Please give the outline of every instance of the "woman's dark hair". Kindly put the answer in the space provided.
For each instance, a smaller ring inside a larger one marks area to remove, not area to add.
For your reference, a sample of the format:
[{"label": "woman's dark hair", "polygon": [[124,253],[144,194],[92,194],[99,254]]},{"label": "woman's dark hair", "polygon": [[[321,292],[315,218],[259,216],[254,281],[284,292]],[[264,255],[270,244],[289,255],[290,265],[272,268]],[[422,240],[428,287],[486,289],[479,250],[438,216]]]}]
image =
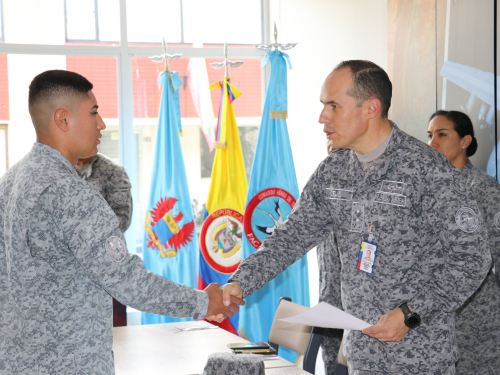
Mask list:
[{"label": "woman's dark hair", "polygon": [[451,111],[439,110],[434,113],[430,116],[429,122],[434,118],[438,116],[445,116],[448,120],[454,124],[454,129],[459,135],[461,139],[467,135],[471,135],[472,140],[469,146],[467,147],[466,152],[467,157],[470,157],[474,155],[476,151],[478,146],[476,138],[474,136],[474,132],[473,125],[469,117],[464,113],[457,111]]}]

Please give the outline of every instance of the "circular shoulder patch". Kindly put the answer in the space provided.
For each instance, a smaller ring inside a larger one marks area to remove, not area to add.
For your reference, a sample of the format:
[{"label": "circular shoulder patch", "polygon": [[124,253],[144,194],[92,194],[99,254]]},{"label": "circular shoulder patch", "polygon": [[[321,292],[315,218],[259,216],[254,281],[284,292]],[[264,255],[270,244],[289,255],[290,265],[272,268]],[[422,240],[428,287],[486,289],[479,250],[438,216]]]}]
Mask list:
[{"label": "circular shoulder patch", "polygon": [[500,229],[500,212],[497,212],[494,217],[494,223],[497,228]]},{"label": "circular shoulder patch", "polygon": [[458,227],[463,231],[467,233],[473,233],[478,229],[479,225],[479,220],[474,210],[468,207],[461,207],[455,215],[455,220]]},{"label": "circular shoulder patch", "polygon": [[119,238],[115,236],[110,236],[106,241],[106,250],[114,262],[121,262],[125,258],[126,252],[126,247],[124,242]]}]

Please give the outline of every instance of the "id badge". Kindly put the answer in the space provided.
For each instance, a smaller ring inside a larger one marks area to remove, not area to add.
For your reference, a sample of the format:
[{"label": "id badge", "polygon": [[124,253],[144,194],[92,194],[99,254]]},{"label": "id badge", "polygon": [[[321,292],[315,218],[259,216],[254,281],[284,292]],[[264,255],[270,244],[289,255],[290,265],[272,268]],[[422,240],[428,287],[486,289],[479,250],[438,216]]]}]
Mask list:
[{"label": "id badge", "polygon": [[372,242],[362,241],[360,245],[360,252],[359,252],[357,268],[359,270],[367,273],[372,275],[377,252],[378,246]]}]

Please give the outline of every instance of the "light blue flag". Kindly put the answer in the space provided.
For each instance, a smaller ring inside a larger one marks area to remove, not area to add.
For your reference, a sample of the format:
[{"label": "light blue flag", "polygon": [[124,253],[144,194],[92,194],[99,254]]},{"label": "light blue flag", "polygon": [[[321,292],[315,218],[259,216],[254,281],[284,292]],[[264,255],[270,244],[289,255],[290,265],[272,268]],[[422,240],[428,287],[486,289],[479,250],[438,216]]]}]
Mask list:
[{"label": "light blue flag", "polygon": [[[272,70],[259,132],[249,184],[244,220],[245,233],[242,254],[243,259],[256,251],[262,242],[275,228],[286,220],[299,196],[299,192],[286,122],[287,114],[287,63],[291,67],[288,55],[279,51],[273,51],[266,54],[262,61],[264,67],[271,60]],[[240,309],[240,332],[247,336],[250,341],[257,342],[267,341],[272,323],[280,297],[285,296],[292,298],[293,302],[309,307],[309,289],[307,263],[307,258],[303,257],[292,265],[284,272],[268,283],[260,290],[246,298],[246,305]],[[280,347],[280,355],[293,363],[297,358],[297,353]]]},{"label": "light blue flag", "polygon": [[[198,249],[195,226],[180,140],[180,110],[179,101],[174,100],[182,83],[177,72],[161,72],[158,81],[163,87],[160,109],[150,191],[144,231],[143,259],[146,268],[174,282],[197,288],[198,272]],[[192,318],[174,318],[146,313],[142,313],[142,324],[164,323],[187,320]]]}]

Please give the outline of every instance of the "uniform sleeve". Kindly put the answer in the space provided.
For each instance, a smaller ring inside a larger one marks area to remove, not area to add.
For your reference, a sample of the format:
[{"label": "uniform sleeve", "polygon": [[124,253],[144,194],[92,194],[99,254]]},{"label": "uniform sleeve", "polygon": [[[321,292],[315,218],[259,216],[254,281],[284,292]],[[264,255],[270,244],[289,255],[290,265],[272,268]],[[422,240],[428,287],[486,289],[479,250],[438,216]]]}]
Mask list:
[{"label": "uniform sleeve", "polygon": [[176,317],[191,317],[198,320],[205,316],[208,308],[208,297],[207,293],[174,283],[145,269],[142,260],[137,256],[128,254],[122,233],[118,226],[118,220],[104,199],[93,188],[83,186],[73,191],[62,183],[57,190],[52,192],[54,198],[54,215],[61,228],[69,248],[85,271],[87,275],[91,279],[119,301],[124,304],[145,312]]},{"label": "uniform sleeve", "polygon": [[491,183],[496,185],[485,189],[484,194],[486,194],[488,198],[482,208],[485,213],[484,218],[488,233],[489,245],[493,263],[495,266],[495,276],[498,284],[500,287],[500,187],[496,181]]},{"label": "uniform sleeve", "polygon": [[120,167],[116,172],[117,176],[109,188],[107,195],[107,200],[109,205],[113,210],[119,221],[119,227],[123,234],[129,227],[132,219],[133,205],[131,191],[131,184],[127,174],[123,167]]},{"label": "uniform sleeve", "polygon": [[233,275],[229,278],[228,282],[235,281],[242,287],[244,298],[263,287],[267,283],[304,255],[312,248],[325,239],[331,233],[332,222],[327,203],[317,182],[318,171],[313,176],[309,181],[286,221],[282,226],[275,229],[272,235],[266,238],[260,248],[244,260]]},{"label": "uniform sleeve", "polygon": [[420,315],[424,322],[428,322],[441,311],[452,312],[466,301],[481,284],[488,272],[491,264],[491,259],[485,227],[475,199],[463,180],[458,170],[445,165],[436,166],[422,182],[423,189],[422,202],[422,212],[424,224],[433,229],[447,252],[443,265],[438,274],[426,283],[407,304]]}]

